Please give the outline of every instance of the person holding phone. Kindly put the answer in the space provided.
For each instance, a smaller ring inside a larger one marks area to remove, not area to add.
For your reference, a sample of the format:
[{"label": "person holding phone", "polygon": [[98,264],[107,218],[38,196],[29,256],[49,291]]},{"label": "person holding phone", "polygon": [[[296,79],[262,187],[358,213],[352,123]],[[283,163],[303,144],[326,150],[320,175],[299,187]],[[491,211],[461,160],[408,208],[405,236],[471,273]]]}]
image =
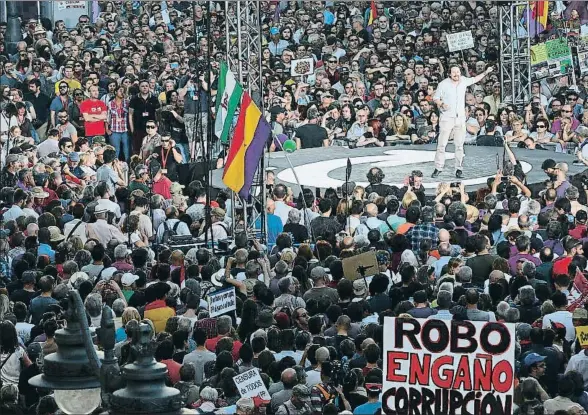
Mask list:
[{"label": "person holding phone", "polygon": [[449,139],[453,136],[455,148],[455,175],[458,179],[463,177],[464,144],[466,132],[465,96],[467,88],[483,79],[485,76],[492,72],[492,67],[487,68],[485,72],[475,77],[462,77],[461,72],[461,68],[457,65],[450,66],[450,73],[448,78],[439,83],[438,87],[432,99],[440,110],[440,129],[436,154],[435,157],[435,169],[431,177],[435,178],[443,171],[445,163],[445,149],[448,143]]}]

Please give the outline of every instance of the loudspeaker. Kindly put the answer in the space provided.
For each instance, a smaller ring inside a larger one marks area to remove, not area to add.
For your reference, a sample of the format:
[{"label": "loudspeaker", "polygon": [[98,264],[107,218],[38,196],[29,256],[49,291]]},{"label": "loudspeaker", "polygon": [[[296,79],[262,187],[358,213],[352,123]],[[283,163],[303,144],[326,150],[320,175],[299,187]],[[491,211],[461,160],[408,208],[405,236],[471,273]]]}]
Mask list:
[{"label": "loudspeaker", "polygon": [[216,160],[208,162],[197,162],[182,164],[177,165],[178,176],[178,180],[180,184],[187,186],[193,181],[196,180],[200,181],[204,183],[206,180],[206,170],[208,165],[210,171],[214,170],[216,166]]}]

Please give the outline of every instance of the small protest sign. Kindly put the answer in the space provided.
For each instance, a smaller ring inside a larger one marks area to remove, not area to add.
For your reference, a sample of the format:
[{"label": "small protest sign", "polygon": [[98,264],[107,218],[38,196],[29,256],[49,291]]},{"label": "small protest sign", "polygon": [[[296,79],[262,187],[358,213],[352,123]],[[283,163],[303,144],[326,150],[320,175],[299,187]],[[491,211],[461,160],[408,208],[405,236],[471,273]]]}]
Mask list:
[{"label": "small protest sign", "polygon": [[456,415],[477,414],[509,415],[513,413],[513,400],[515,373],[515,331],[513,323],[427,319],[407,319],[386,317],[384,323],[384,380],[381,400],[383,413],[426,414],[439,414],[444,407],[443,413]]},{"label": "small protest sign", "polygon": [[349,280],[353,281],[363,276],[372,276],[378,273],[379,268],[375,251],[371,251],[343,259],[342,263],[343,267],[344,277]]},{"label": "small protest sign", "polygon": [[257,368],[253,368],[245,372],[234,377],[233,379],[241,396],[245,398],[253,398],[258,396],[265,400],[269,400],[270,396],[268,392]]},{"label": "small protest sign", "polygon": [[209,313],[210,317],[215,317],[236,309],[236,297],[235,288],[231,286],[231,288],[218,291],[212,293],[207,296],[209,307]]},{"label": "small protest sign", "polygon": [[309,75],[314,72],[314,62],[313,58],[302,58],[304,59],[299,59],[291,61],[291,76],[300,76]]},{"label": "small protest sign", "polygon": [[575,327],[577,338],[579,342],[581,347],[583,347],[583,348],[588,346],[588,326],[577,326],[579,327]]},{"label": "small protest sign", "polygon": [[468,49],[474,48],[474,42],[473,37],[471,31],[467,31],[451,34],[447,34],[447,40],[449,52],[453,52]]}]

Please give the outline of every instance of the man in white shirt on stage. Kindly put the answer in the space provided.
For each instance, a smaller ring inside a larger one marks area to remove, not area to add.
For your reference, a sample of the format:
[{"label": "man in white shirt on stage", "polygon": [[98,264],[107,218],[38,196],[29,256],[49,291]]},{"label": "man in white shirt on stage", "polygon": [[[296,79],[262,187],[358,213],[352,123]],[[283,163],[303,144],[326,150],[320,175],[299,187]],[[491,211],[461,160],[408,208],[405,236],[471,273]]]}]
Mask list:
[{"label": "man in white shirt on stage", "polygon": [[455,176],[462,179],[463,175],[464,142],[466,131],[465,96],[467,87],[478,82],[493,71],[491,66],[483,73],[473,78],[461,76],[461,68],[455,64],[450,67],[450,74],[448,78],[439,83],[438,87],[432,99],[440,110],[440,128],[435,160],[435,169],[432,175],[433,178],[437,177],[443,170],[445,162],[445,149],[450,138],[453,135],[455,150]]}]

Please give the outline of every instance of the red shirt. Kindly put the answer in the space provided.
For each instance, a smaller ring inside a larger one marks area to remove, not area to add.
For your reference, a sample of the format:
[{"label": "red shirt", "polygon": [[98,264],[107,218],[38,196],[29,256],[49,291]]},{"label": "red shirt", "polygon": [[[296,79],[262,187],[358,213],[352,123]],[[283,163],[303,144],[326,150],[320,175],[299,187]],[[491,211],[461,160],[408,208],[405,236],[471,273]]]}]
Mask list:
[{"label": "red shirt", "polygon": [[[218,342],[221,338],[225,337],[227,336],[221,335],[214,337],[207,340],[206,340],[205,344],[205,348],[214,353],[216,352],[216,346]],[[233,348],[232,353],[233,359],[235,362],[239,360],[239,352],[242,345],[241,341],[235,340],[233,342]]]},{"label": "red shirt", "polygon": [[158,181],[154,181],[153,186],[153,191],[155,194],[159,194],[163,196],[166,200],[171,199],[171,191],[170,191],[172,183],[170,179],[165,176],[162,175],[160,179]]},{"label": "red shirt", "polygon": [[179,372],[182,365],[176,362],[172,359],[166,359],[159,362],[167,366],[168,371],[167,375],[170,380],[171,384],[173,385],[180,381],[180,374]]},{"label": "red shirt", "polygon": [[559,274],[568,274],[568,267],[572,260],[572,256],[567,256],[569,257],[564,257],[560,259],[559,258],[553,263],[553,267],[552,276],[554,277]]},{"label": "red shirt", "polygon": [[[106,105],[100,100],[91,99],[87,99],[81,103],[80,110],[82,114],[98,115],[107,111]],[[85,121],[85,130],[86,136],[91,137],[101,135],[105,135],[105,121]]]}]

